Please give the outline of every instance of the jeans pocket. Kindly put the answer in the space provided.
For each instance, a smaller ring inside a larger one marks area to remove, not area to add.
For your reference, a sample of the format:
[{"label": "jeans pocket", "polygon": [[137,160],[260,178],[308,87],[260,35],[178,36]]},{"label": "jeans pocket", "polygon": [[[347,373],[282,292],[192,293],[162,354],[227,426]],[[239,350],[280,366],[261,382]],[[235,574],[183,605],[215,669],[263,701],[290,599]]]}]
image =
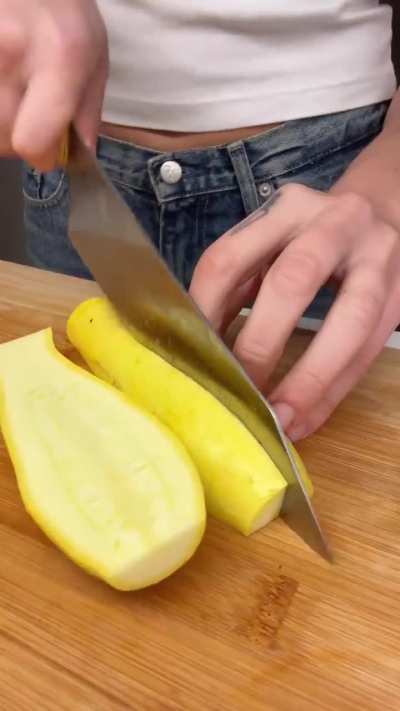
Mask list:
[{"label": "jeans pocket", "polygon": [[39,207],[50,207],[58,204],[63,198],[68,189],[65,171],[58,169],[44,173],[37,170],[27,165],[24,165],[22,183],[23,193],[26,200],[31,203]]},{"label": "jeans pocket", "polygon": [[27,253],[31,264],[38,268],[80,277],[90,278],[90,273],[80,258],[69,239],[68,231],[69,197],[68,180],[63,170],[55,170],[45,174],[24,165],[23,183],[24,203],[24,219]]}]

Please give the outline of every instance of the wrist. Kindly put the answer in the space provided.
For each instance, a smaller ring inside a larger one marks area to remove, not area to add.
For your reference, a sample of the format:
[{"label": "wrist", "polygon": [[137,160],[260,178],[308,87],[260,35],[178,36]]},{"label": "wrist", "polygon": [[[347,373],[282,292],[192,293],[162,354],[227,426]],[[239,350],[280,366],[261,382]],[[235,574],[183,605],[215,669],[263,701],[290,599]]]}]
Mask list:
[{"label": "wrist", "polygon": [[329,192],[334,195],[339,195],[347,193],[354,193],[366,199],[380,218],[400,231],[400,127],[391,123],[382,132],[352,163],[347,170]]}]

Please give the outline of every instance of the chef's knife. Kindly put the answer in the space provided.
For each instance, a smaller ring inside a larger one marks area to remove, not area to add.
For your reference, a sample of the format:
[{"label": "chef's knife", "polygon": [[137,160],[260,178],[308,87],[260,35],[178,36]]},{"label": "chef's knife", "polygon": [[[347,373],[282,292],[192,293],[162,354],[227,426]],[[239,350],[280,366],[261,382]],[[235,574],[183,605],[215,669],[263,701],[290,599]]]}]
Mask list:
[{"label": "chef's knife", "polygon": [[280,471],[288,484],[281,512],[288,525],[310,546],[326,559],[331,560],[331,554],[312,505],[299,473],[287,439],[271,407],[248,377],[239,363],[212,328],[161,258],[143,228],[109,181],[96,159],[85,146],[76,132],[72,129],[66,159],[70,186],[70,239],[107,297],[134,331],[140,341],[203,386],[231,411],[248,429],[264,448]]}]

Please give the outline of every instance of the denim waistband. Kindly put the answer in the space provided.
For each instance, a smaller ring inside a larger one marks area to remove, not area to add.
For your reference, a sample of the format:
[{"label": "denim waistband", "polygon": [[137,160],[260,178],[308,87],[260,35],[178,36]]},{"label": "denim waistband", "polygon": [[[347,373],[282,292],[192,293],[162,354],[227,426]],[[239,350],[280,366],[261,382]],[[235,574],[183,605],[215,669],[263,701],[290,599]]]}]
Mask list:
[{"label": "denim waistband", "polygon": [[[113,179],[135,189],[154,194],[160,203],[210,192],[236,189],[238,184],[237,171],[250,170],[255,184],[285,175],[336,151],[342,150],[379,132],[389,102],[381,102],[369,106],[329,115],[290,121],[248,139],[214,147],[162,153],[111,138],[100,136],[98,144],[98,156]],[[168,160],[176,161],[182,169],[182,178],[172,185],[164,181],[160,173],[161,165]]]}]

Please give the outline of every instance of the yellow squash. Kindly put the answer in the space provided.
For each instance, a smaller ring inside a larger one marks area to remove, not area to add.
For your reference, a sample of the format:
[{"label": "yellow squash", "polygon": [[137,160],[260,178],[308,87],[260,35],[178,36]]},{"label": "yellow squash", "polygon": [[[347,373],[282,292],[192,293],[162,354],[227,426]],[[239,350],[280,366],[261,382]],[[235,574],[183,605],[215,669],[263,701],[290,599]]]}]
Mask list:
[{"label": "yellow squash", "polygon": [[45,330],[0,346],[0,420],[2,431],[16,471],[19,488],[27,510],[46,533],[69,557],[89,572],[121,590],[137,589],[155,583],[175,571],[191,557],[201,540],[205,525],[205,508],[202,488],[195,466],[183,446],[172,433],[154,418],[132,403],[125,395],[64,358],[55,348],[50,330]]},{"label": "yellow squash", "polygon": [[[68,324],[68,336],[94,373],[129,395],[133,401],[157,417],[174,432],[185,445],[199,471],[205,491],[207,508],[210,514],[226,522],[247,535],[268,523],[279,514],[286,487],[286,482],[268,455],[239,420],[206,390],[138,342],[106,299],[94,298],[80,304],[71,315]],[[296,457],[311,494],[311,484],[296,452]]]}]

